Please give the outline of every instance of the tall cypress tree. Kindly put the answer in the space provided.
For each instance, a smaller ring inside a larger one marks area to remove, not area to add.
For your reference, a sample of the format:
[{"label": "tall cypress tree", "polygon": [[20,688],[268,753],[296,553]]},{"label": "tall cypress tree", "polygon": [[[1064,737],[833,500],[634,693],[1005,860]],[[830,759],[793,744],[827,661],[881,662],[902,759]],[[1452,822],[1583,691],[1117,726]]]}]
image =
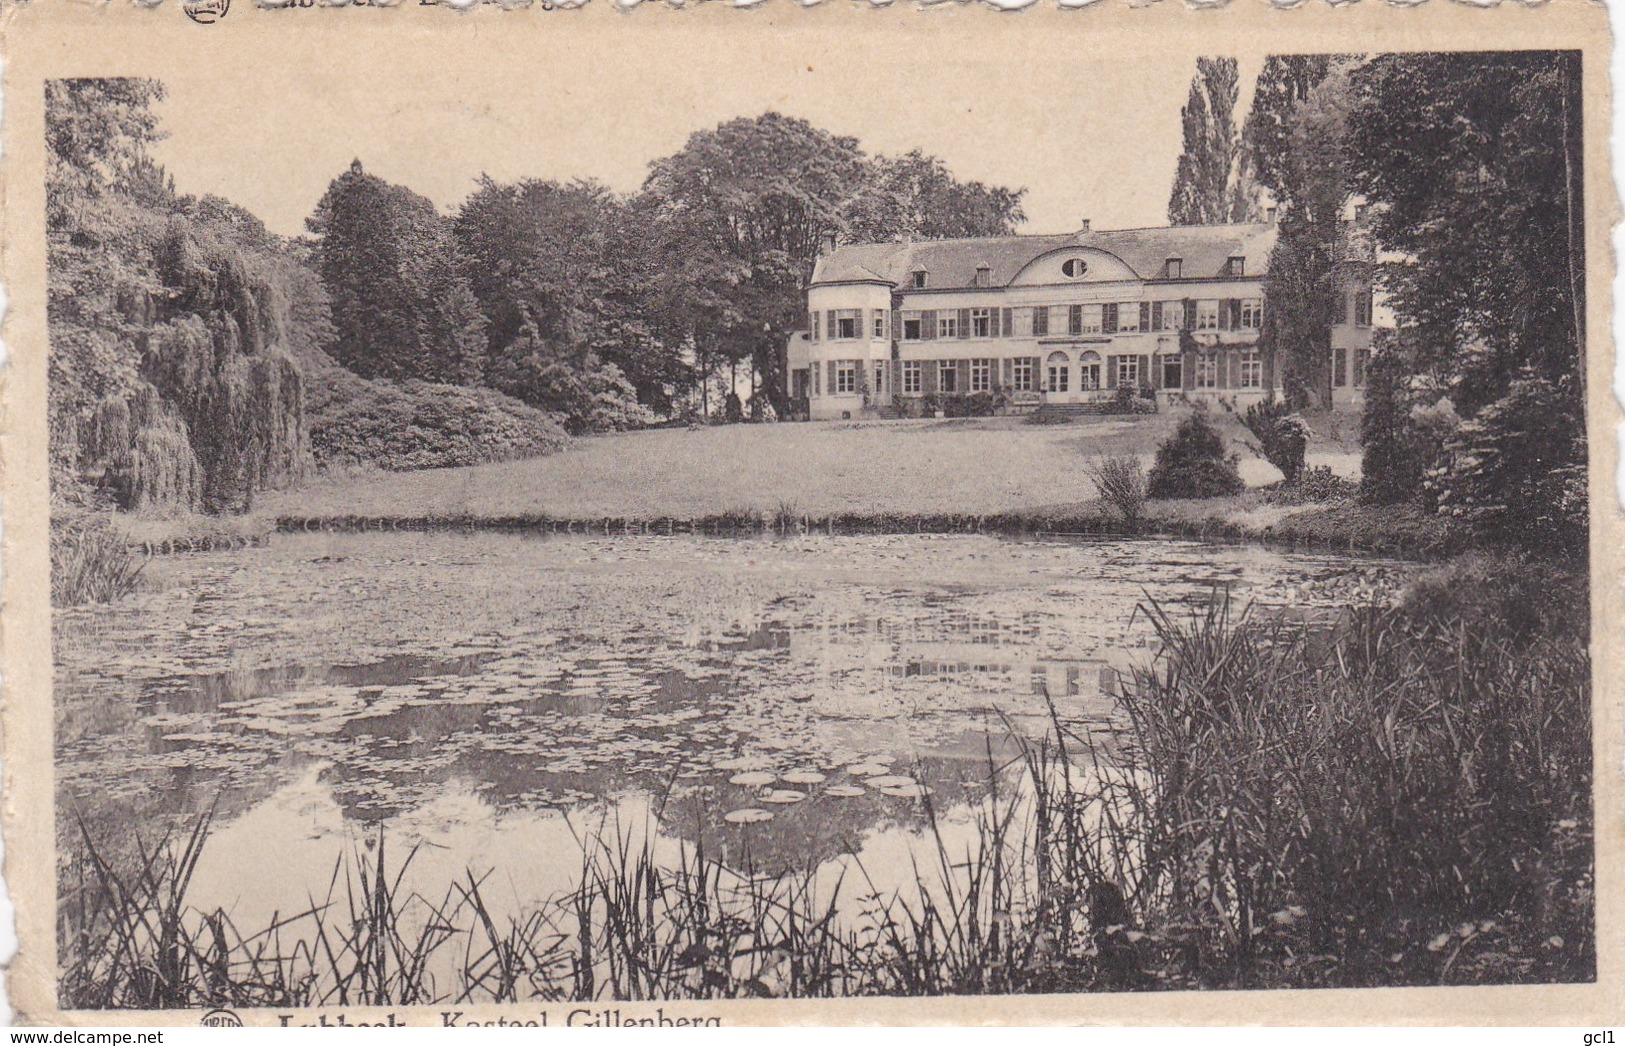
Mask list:
[{"label": "tall cypress tree", "polygon": [[1238,96],[1238,72],[1235,58],[1199,58],[1186,105],[1182,110],[1183,143],[1169,200],[1168,217],[1171,225],[1221,224],[1231,219],[1230,183],[1238,148],[1234,114]]}]

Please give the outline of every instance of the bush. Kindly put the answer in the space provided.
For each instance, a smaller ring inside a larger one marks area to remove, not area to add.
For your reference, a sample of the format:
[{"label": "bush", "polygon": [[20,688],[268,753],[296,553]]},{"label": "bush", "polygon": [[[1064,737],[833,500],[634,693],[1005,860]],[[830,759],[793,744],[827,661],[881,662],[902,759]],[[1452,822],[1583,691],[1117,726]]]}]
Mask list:
[{"label": "bush", "polygon": [[1134,415],[1153,414],[1158,411],[1154,390],[1145,385],[1138,388],[1130,386],[1119,386],[1111,399],[1105,406],[1105,413]]},{"label": "bush", "polygon": [[1174,434],[1159,445],[1149,479],[1148,496],[1153,499],[1208,498],[1238,493],[1245,487],[1240,477],[1235,456],[1225,456],[1222,436],[1201,413],[1192,413],[1183,420]]},{"label": "bush", "polygon": [[51,595],[53,606],[63,607],[95,602],[112,602],[132,592],[146,562],[132,553],[125,535],[106,513],[88,513],[53,518],[50,525]]},{"label": "bush", "polygon": [[1512,383],[1506,396],[1485,406],[1445,444],[1444,465],[1428,474],[1427,485],[1437,498],[1438,511],[1466,522],[1480,532],[1508,542],[1554,554],[1575,555],[1585,552],[1588,534],[1587,450],[1580,397],[1568,382],[1556,383],[1525,369]]},{"label": "bush", "polygon": [[967,393],[930,393],[918,398],[918,412],[910,416],[934,417],[939,410],[946,417],[953,418],[994,416],[1005,404],[1005,398],[1001,393],[987,392]]},{"label": "bush", "polygon": [[1590,633],[1589,576],[1583,571],[1564,568],[1518,555],[1478,553],[1473,553],[1419,575],[1405,588],[1398,605],[1403,617],[1421,627],[1484,627],[1505,635],[1514,647],[1537,635],[1565,635],[1587,640]]},{"label": "bush", "polygon": [[1312,434],[1309,426],[1302,416],[1289,408],[1285,403],[1273,399],[1249,406],[1242,417],[1243,423],[1259,441],[1261,450],[1266,459],[1281,472],[1287,486],[1296,486],[1302,477],[1308,440]]},{"label": "bush", "polygon": [[1418,504],[1430,512],[1437,508],[1436,492],[1428,489],[1423,480],[1440,459],[1444,446],[1454,438],[1462,422],[1445,388],[1425,376],[1408,375],[1402,346],[1385,330],[1368,367],[1365,403],[1361,418],[1362,472],[1360,499],[1369,504]]},{"label": "bush", "polygon": [[1358,484],[1339,476],[1328,466],[1315,466],[1302,473],[1297,489],[1301,499],[1309,502],[1324,503],[1349,500],[1357,495],[1359,488]]},{"label": "bush", "polygon": [[1143,467],[1137,457],[1129,455],[1100,458],[1086,466],[1086,472],[1094,483],[1102,500],[1120,515],[1125,523],[1132,525],[1140,519],[1147,496],[1147,478]]},{"label": "bush", "polygon": [[311,395],[307,407],[311,444],[318,464],[325,468],[360,466],[396,471],[460,466],[543,455],[560,449],[568,440],[556,417],[490,389],[434,384],[416,380],[365,379],[336,368],[311,383]]}]

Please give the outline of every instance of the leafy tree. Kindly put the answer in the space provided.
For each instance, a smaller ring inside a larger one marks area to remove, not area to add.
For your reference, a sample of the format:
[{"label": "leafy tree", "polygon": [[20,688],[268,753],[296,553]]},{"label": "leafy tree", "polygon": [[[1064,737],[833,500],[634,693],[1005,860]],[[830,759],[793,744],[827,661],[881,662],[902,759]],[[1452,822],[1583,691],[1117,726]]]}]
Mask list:
[{"label": "leafy tree", "polygon": [[[637,418],[636,395],[617,368],[599,354],[628,348],[625,300],[615,296],[615,252],[636,248],[619,235],[625,205],[601,186],[586,181],[567,185],[531,179],[505,186],[487,177],[458,213],[454,226],[460,250],[467,260],[470,284],[485,320],[488,383],[537,407],[562,412],[571,431],[588,431]],[[623,389],[630,403],[604,412],[601,399]],[[623,358],[640,363],[642,354],[627,353]]]},{"label": "leafy tree", "polygon": [[62,80],[47,84],[47,194],[48,312],[51,341],[50,421],[55,494],[77,498],[88,479],[128,508],[163,503],[217,511],[246,508],[257,490],[295,480],[308,465],[301,370],[286,348],[290,326],[288,268],[280,245],[243,211],[211,197],[201,201],[175,195],[172,182],[146,151],[159,134],[151,104],[163,96],[160,84],[142,80]]},{"label": "leafy tree", "polygon": [[1238,95],[1238,72],[1235,58],[1199,58],[1186,105],[1182,110],[1182,147],[1168,206],[1168,218],[1171,225],[1195,225],[1224,223],[1230,219],[1232,208],[1231,179],[1237,156],[1238,141],[1233,117]]},{"label": "leafy tree", "polygon": [[653,230],[665,255],[681,268],[678,278],[703,291],[697,304],[707,323],[695,326],[691,333],[702,356],[750,360],[779,413],[786,409],[782,349],[788,334],[803,325],[805,291],[823,232],[843,227],[843,207],[865,176],[865,159],[855,139],[831,135],[802,120],[770,112],[754,119],[737,119],[691,136],[681,151],[654,163],[642,191],[652,204]]},{"label": "leafy tree", "polygon": [[1337,63],[1292,112],[1283,154],[1271,158],[1273,189],[1282,212],[1277,240],[1272,250],[1264,286],[1264,315],[1260,338],[1265,351],[1273,358],[1290,406],[1296,410],[1310,405],[1331,406],[1333,389],[1331,328],[1341,315],[1344,289],[1358,273],[1359,261],[1350,258],[1348,232],[1341,218],[1348,199],[1348,139],[1350,114],[1354,101],[1348,63]]},{"label": "leafy tree", "polygon": [[1385,263],[1379,276],[1391,303],[1414,333],[1419,365],[1450,373],[1457,405],[1468,415],[1503,395],[1526,364],[1551,381],[1583,394],[1584,276],[1579,54],[1575,52],[1385,54],[1358,73],[1358,107],[1350,122],[1352,186],[1376,202],[1372,232],[1395,260]]},{"label": "leafy tree", "polygon": [[877,157],[869,161],[866,179],[846,208],[846,234],[856,242],[877,242],[909,237],[928,240],[1010,235],[1026,219],[1021,205],[1025,191],[987,185],[977,181],[962,182],[955,178],[941,160],[914,150],[899,158]]},{"label": "leafy tree", "polygon": [[332,181],[306,226],[318,238],[317,265],[329,295],[336,336],[332,353],[341,364],[365,377],[414,378],[453,383],[471,383],[480,379],[484,355],[483,322],[449,226],[427,198],[366,173],[359,160]]},{"label": "leafy tree", "polygon": [[[1584,283],[1580,60],[1577,52],[1525,52],[1384,55],[1357,73],[1358,105],[1350,122],[1350,168],[1353,186],[1377,203],[1372,233],[1389,258],[1379,276],[1402,326],[1404,380],[1440,388],[1464,420],[1459,426],[1435,426],[1430,455],[1444,461],[1418,496],[1496,536],[1559,550],[1584,549]],[[1407,483],[1415,460],[1383,452],[1373,459],[1367,481],[1376,496],[1394,496]]]},{"label": "leafy tree", "polygon": [[1203,414],[1196,412],[1186,416],[1173,434],[1159,444],[1149,478],[1147,496],[1153,499],[1208,498],[1238,493],[1244,488],[1235,457],[1225,455],[1223,438]]},{"label": "leafy tree", "polygon": [[1250,109],[1242,129],[1240,151],[1250,181],[1278,197],[1287,192],[1295,174],[1289,170],[1296,110],[1327,75],[1337,57],[1325,54],[1267,55],[1257,80]]}]

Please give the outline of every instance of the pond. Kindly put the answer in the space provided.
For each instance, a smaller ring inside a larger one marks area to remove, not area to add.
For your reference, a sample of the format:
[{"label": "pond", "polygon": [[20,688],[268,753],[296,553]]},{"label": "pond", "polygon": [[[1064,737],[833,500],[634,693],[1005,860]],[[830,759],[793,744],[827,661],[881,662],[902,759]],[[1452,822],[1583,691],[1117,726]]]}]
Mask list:
[{"label": "pond", "polygon": [[1215,586],[1227,587],[1243,603],[1316,609],[1385,597],[1410,573],[1400,564],[1171,541],[1016,540],[981,536],[806,536],[758,539],[545,537],[487,533],[281,535],[265,548],[153,560],[138,593],[114,605],[60,611],[54,616],[60,833],[78,809],[97,834],[129,837],[128,825],[155,833],[213,806],[216,829],[193,882],[193,904],[224,907],[240,925],[292,910],[327,886],[336,859],[381,830],[395,844],[418,848],[412,873],[425,887],[489,869],[498,904],[519,910],[568,888],[584,838],[609,826],[652,831],[670,846],[702,844],[738,866],[801,867],[859,853],[870,875],[902,877],[929,815],[950,822],[988,788],[989,768],[1013,758],[1012,736],[1044,734],[1053,716],[1109,758],[1121,722],[1113,698],[1118,670],[1155,655],[1155,635],[1139,604],[1203,604]]}]

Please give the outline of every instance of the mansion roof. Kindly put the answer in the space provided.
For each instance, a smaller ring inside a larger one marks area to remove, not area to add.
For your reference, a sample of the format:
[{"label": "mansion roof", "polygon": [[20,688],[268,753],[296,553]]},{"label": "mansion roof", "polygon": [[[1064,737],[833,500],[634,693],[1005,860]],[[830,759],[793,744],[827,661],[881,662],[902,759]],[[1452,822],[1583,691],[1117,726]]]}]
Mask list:
[{"label": "mansion roof", "polygon": [[1248,277],[1262,276],[1278,231],[1274,223],[1165,227],[963,239],[843,245],[818,259],[812,277],[812,285],[859,282],[879,282],[907,288],[911,272],[926,270],[931,289],[975,287],[978,268],[989,269],[988,287],[1008,286],[1023,269],[1042,256],[1070,248],[1097,250],[1115,256],[1142,279],[1161,279],[1167,259],[1180,257],[1183,280],[1224,277],[1229,257],[1245,257]]}]

